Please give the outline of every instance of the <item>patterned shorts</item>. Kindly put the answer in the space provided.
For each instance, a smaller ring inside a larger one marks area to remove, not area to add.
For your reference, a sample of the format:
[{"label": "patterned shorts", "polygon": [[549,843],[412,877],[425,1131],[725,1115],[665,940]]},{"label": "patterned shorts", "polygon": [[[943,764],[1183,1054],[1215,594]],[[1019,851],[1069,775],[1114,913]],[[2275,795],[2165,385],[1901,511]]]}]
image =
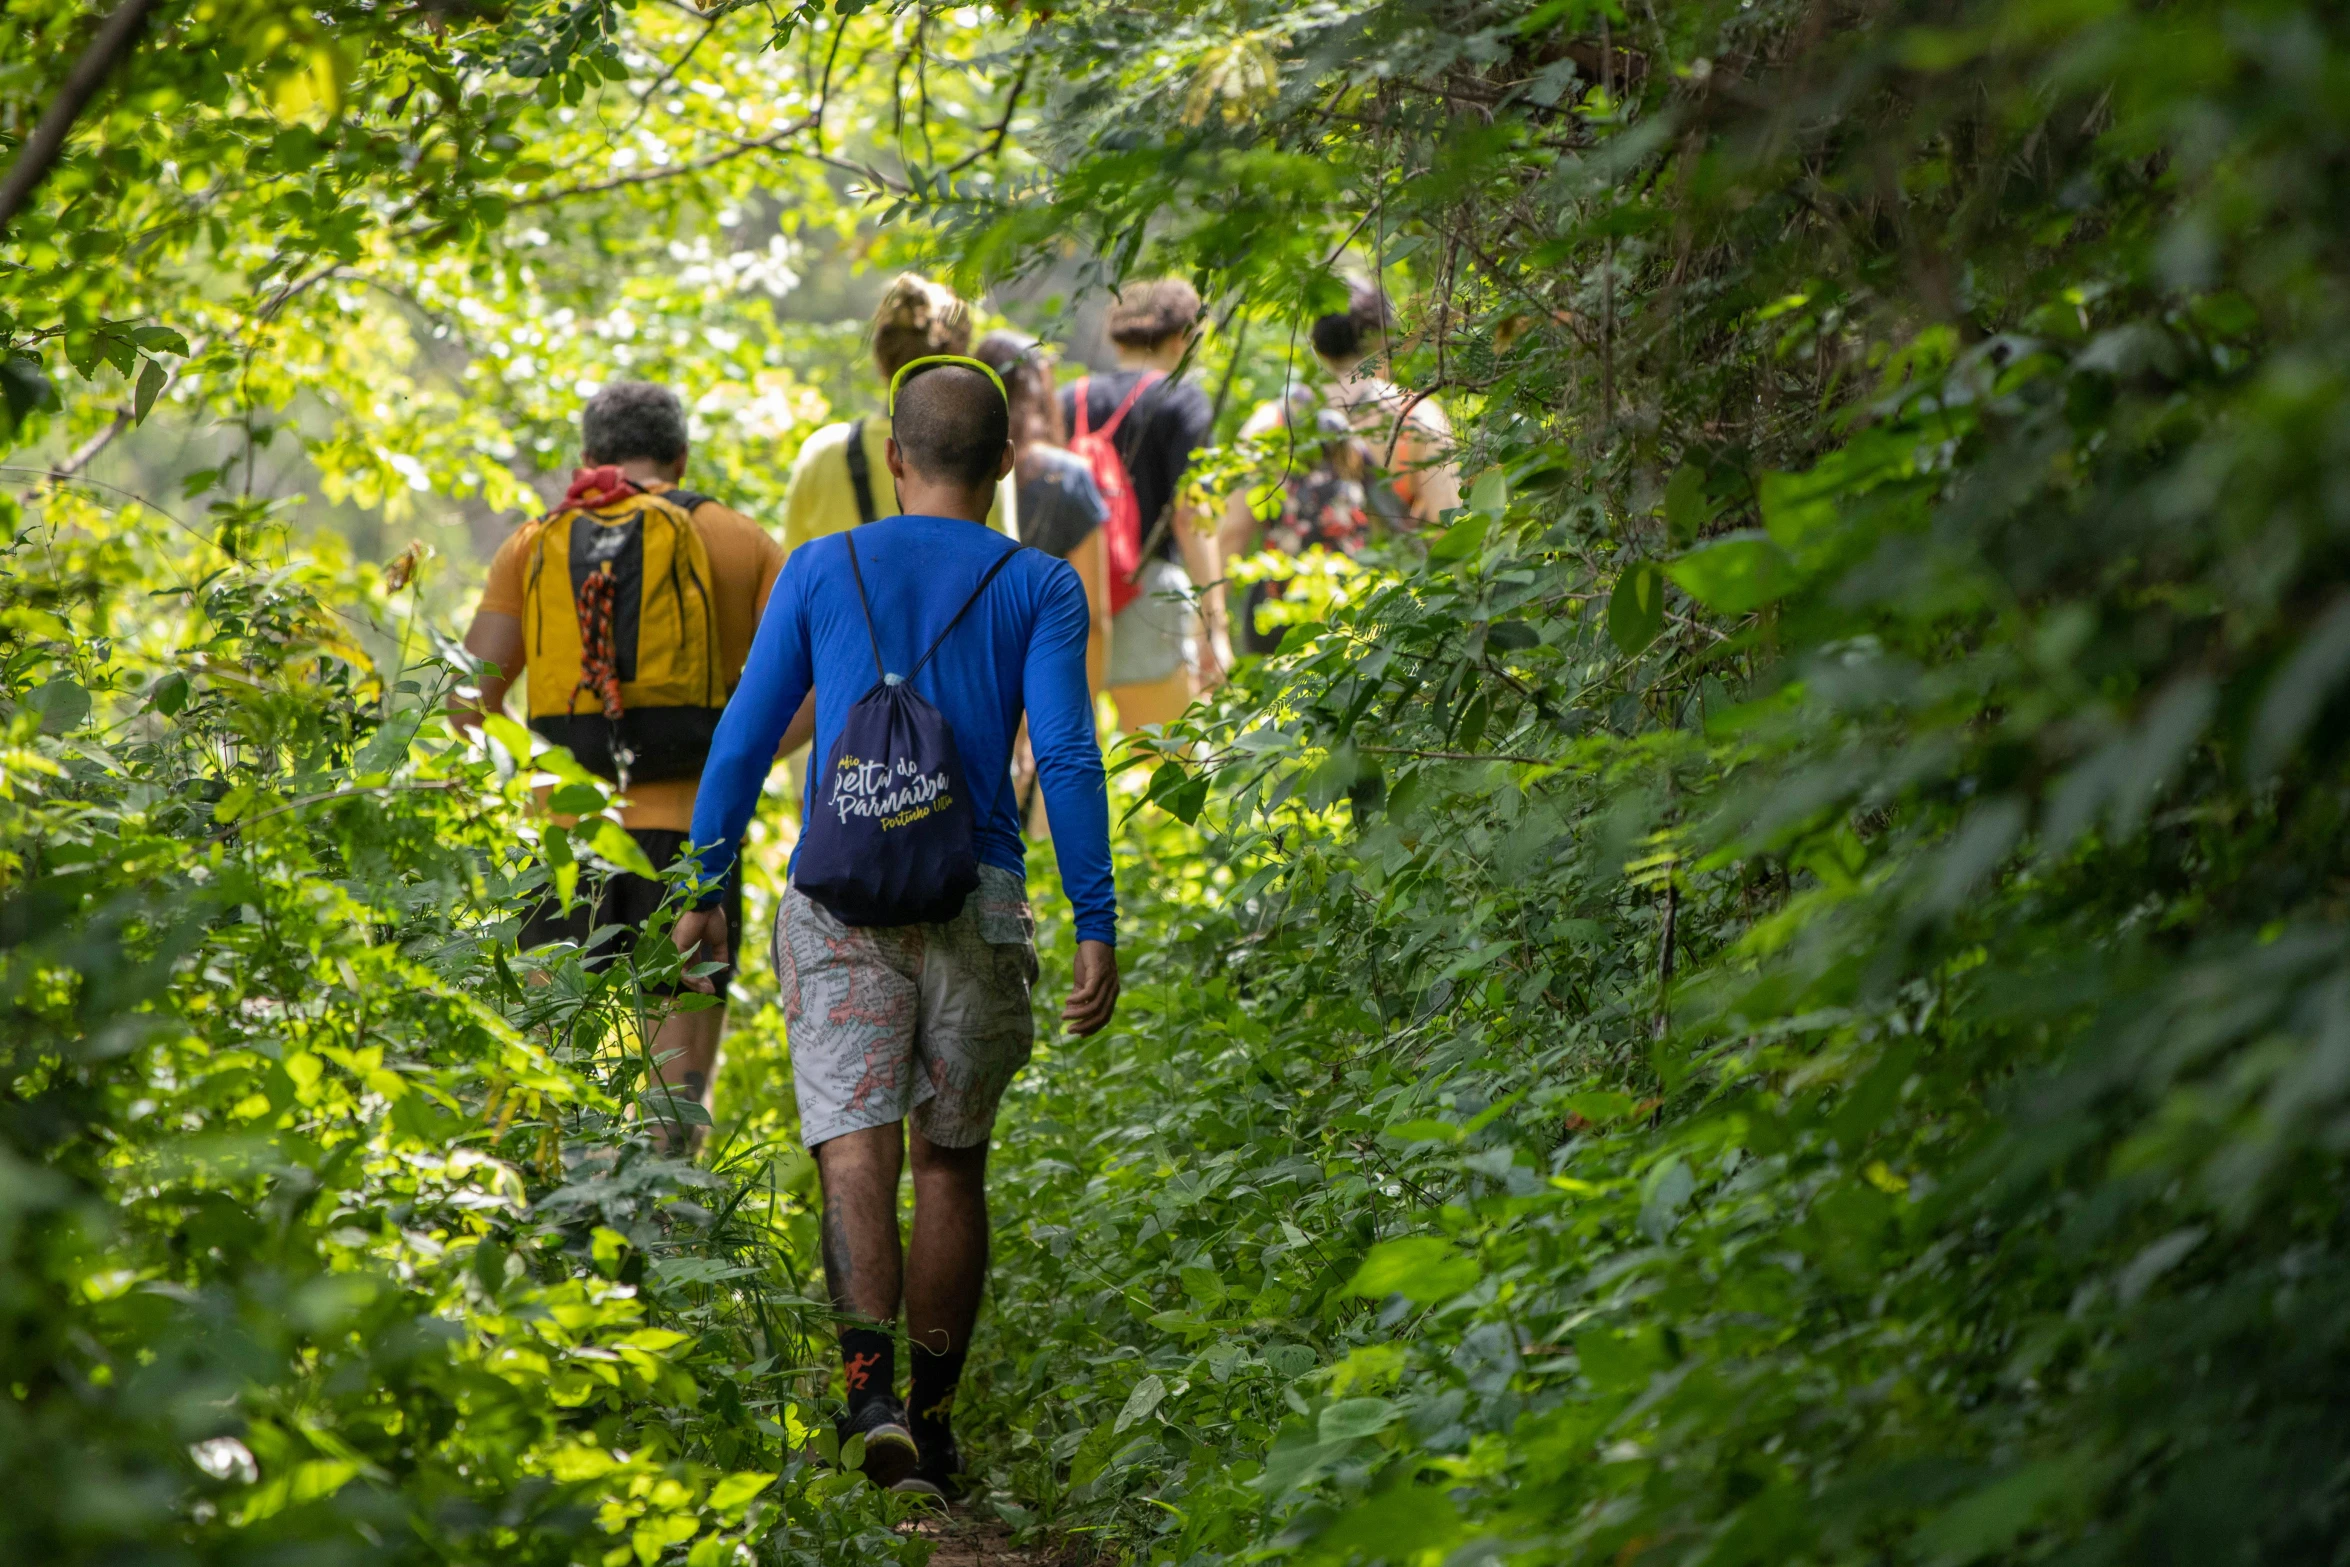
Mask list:
[{"label": "patterned shorts", "polygon": [[772,954],[783,993],[803,1142],[810,1148],[849,1132],[908,1119],[933,1145],[962,1148],[987,1141],[1003,1092],[1031,1054],[1033,1031],[1030,994],[1037,975],[1031,912],[1020,876],[982,864],[980,885],[953,921],[888,929],[847,926],[797,890],[787,890],[777,914]]}]

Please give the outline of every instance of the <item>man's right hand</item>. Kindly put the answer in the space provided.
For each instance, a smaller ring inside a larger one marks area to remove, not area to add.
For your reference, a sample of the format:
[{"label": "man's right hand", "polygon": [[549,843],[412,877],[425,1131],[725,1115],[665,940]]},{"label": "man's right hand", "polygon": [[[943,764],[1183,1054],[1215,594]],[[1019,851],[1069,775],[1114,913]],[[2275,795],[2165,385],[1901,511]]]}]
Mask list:
[{"label": "man's right hand", "polygon": [[1074,967],[1074,986],[1061,1016],[1064,1024],[1072,1034],[1083,1036],[1099,1032],[1112,1018],[1120,990],[1120,977],[1115,948],[1106,942],[1086,940],[1078,943]]},{"label": "man's right hand", "polygon": [[[709,962],[726,963],[730,954],[728,922],[722,907],[683,912],[676,921],[672,933],[673,944],[685,955],[687,969]],[[707,995],[717,995],[716,976],[687,976],[681,981],[686,988]]]}]

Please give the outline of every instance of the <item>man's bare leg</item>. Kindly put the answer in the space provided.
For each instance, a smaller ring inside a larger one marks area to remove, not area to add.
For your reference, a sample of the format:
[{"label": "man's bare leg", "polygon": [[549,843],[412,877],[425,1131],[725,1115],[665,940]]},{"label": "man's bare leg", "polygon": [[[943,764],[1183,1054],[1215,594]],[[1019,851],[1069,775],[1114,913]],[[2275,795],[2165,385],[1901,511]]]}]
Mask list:
[{"label": "man's bare leg", "polygon": [[842,1316],[885,1327],[896,1320],[901,1298],[902,1250],[897,1215],[897,1190],[905,1153],[900,1122],[839,1135],[814,1148],[822,1191],[821,1251],[830,1300]]},{"label": "man's bare leg", "polygon": [[[659,1081],[668,1085],[678,1104],[694,1103],[708,1113],[712,1106],[726,1012],[723,1006],[670,1014],[656,1031],[651,1051]],[[694,1124],[682,1140],[684,1153],[698,1153],[708,1128]],[[669,1151],[678,1153],[680,1139],[670,1138]]]},{"label": "man's bare leg", "polygon": [[901,1297],[902,1253],[896,1211],[897,1189],[904,1158],[902,1126],[895,1123],[832,1137],[814,1149],[823,1193],[821,1244],[828,1291],[841,1320],[839,1331],[849,1412],[844,1432],[865,1437],[864,1473],[877,1485],[888,1487],[912,1473],[917,1451],[894,1396],[895,1354],[894,1323]]},{"label": "man's bare leg", "polygon": [[904,1288],[910,1339],[917,1348],[936,1356],[960,1351],[969,1345],[985,1280],[990,1240],[984,1184],[987,1144],[961,1149],[939,1147],[916,1131],[911,1135],[915,1200],[913,1232]]},{"label": "man's bare leg", "polygon": [[912,1364],[909,1406],[912,1433],[925,1452],[925,1473],[957,1467],[949,1422],[986,1280],[990,1235],[984,1184],[987,1144],[958,1149],[936,1146],[915,1130],[912,1153],[915,1196],[913,1235],[906,1271],[905,1296]]}]

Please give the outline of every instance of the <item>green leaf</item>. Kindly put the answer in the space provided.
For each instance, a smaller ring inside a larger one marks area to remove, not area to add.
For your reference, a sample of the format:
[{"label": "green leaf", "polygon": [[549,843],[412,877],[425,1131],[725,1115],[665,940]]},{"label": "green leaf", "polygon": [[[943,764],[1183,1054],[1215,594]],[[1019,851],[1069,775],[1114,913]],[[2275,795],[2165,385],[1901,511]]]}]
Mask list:
[{"label": "green leaf", "polygon": [[191,350],[187,340],[180,332],[162,325],[133,328],[130,336],[137,346],[151,352],[167,352],[183,357],[189,355]]},{"label": "green leaf", "polygon": [[1393,1422],[1399,1411],[1390,1400],[1378,1397],[1363,1397],[1339,1400],[1325,1407],[1318,1416],[1317,1433],[1322,1442],[1344,1442],[1373,1436]]},{"label": "green leaf", "polygon": [[1153,1374],[1144,1377],[1133,1389],[1116,1419],[1112,1434],[1121,1434],[1135,1425],[1150,1418],[1167,1395],[1167,1385],[1160,1376]]},{"label": "green leaf", "polygon": [[515,767],[528,766],[532,752],[530,731],[501,713],[485,716],[481,727],[484,735],[506,753]]},{"label": "green leaf", "polygon": [[1670,1362],[1659,1330],[1653,1325],[1629,1336],[1605,1325],[1592,1327],[1574,1336],[1574,1345],[1583,1375],[1602,1393],[1620,1393],[1645,1387],[1653,1374]]},{"label": "green leaf", "polygon": [[2076,1489],[2082,1477],[2078,1463],[2061,1460],[2041,1460],[2009,1474],[1932,1517],[1920,1531],[1917,1544],[1933,1567],[1961,1567],[2004,1548]]},{"label": "green leaf", "polygon": [[1312,1370],[1317,1363],[1315,1352],[1308,1346],[1296,1344],[1277,1344],[1265,1351],[1266,1362],[1281,1376],[1294,1379]]},{"label": "green leaf", "polygon": [[1618,1092],[1594,1090],[1569,1095],[1562,1102],[1562,1108],[1589,1123],[1599,1125],[1627,1118],[1637,1110],[1637,1102],[1632,1095]]},{"label": "green leaf", "polygon": [[708,1500],[710,1509],[723,1513],[738,1511],[773,1484],[777,1476],[771,1473],[745,1471],[731,1474],[714,1486]]},{"label": "green leaf", "polygon": [[1506,473],[1498,467],[1488,469],[1477,477],[1472,485],[1467,502],[1470,509],[1488,518],[1498,518],[1506,510],[1509,499],[1509,488]]},{"label": "green leaf", "polygon": [[134,391],[133,424],[142,424],[168,382],[168,376],[158,361],[148,357],[143,363]]},{"label": "green leaf", "polygon": [[1723,613],[1742,614],[1761,607],[1785,595],[1801,583],[1801,575],[1785,551],[1768,536],[1756,530],[1742,530],[1695,547],[1665,564],[1664,570],[1671,580],[1705,606]]},{"label": "green leaf", "polygon": [[1477,552],[1490,525],[1490,518],[1482,513],[1476,513],[1456,523],[1435,539],[1429,547],[1428,558],[1432,563],[1447,563],[1469,558]]},{"label": "green leaf", "polygon": [[11,431],[33,412],[56,409],[60,405],[55,387],[44,371],[39,358],[23,353],[12,353],[0,358],[0,401],[4,401]]},{"label": "green leaf", "polygon": [[1625,568],[1608,600],[1607,623],[1610,638],[1624,655],[1632,657],[1650,644],[1662,628],[1664,613],[1664,575],[1654,562],[1642,561]]},{"label": "green leaf", "polygon": [[1090,1430],[1070,1459],[1069,1483],[1073,1488],[1085,1486],[1096,1477],[1116,1450],[1119,1437],[1125,1427],[1105,1421]]},{"label": "green leaf", "polygon": [[620,869],[650,880],[658,880],[660,874],[635,838],[619,823],[605,818],[596,820],[592,826],[582,822],[584,840],[599,858]]},{"label": "green leaf", "polygon": [[1684,464],[1675,471],[1667,485],[1664,498],[1664,511],[1669,539],[1675,547],[1685,547],[1696,540],[1713,515],[1704,470],[1694,465]]},{"label": "green leaf", "polygon": [[1371,1249],[1346,1288],[1350,1294],[1381,1298],[1397,1294],[1422,1305],[1451,1297],[1473,1286],[1482,1273],[1478,1262],[1441,1237],[1417,1236],[1383,1242]]},{"label": "green leaf", "polygon": [[176,715],[185,706],[190,690],[189,682],[184,674],[175,671],[166,674],[157,680],[149,690],[149,707],[167,717]]},{"label": "green leaf", "polygon": [[1185,1293],[1195,1300],[1211,1306],[1220,1304],[1226,1300],[1228,1292],[1220,1275],[1213,1269],[1201,1265],[1179,1270],[1178,1279]]},{"label": "green leaf", "polygon": [[1422,1118],[1390,1125],[1383,1129],[1382,1135],[1395,1139],[1408,1145],[1417,1142],[1458,1143],[1464,1135],[1462,1128],[1455,1124],[1439,1120]]},{"label": "green leaf", "polygon": [[1180,788],[1171,791],[1162,800],[1163,807],[1179,821],[1188,826],[1196,822],[1204,807],[1209,793],[1209,778],[1203,773],[1188,779]]},{"label": "green leaf", "polygon": [[88,719],[92,710],[92,701],[88,692],[72,679],[57,677],[31,691],[25,699],[28,706],[40,715],[40,727],[44,733],[59,734],[78,728]]},{"label": "green leaf", "polygon": [[584,817],[604,810],[608,797],[603,788],[594,783],[571,782],[559,785],[550,793],[547,804],[550,811],[559,814]]}]

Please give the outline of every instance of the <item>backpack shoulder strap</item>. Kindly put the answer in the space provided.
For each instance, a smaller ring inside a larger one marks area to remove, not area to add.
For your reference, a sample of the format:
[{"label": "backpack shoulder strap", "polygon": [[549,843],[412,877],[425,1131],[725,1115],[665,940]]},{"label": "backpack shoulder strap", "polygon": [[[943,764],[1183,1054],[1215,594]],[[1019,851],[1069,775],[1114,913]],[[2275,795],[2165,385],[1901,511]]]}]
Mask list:
[{"label": "backpack shoulder strap", "polygon": [[1074,424],[1071,440],[1082,439],[1090,434],[1090,414],[1089,405],[1090,377],[1083,377],[1074,385],[1073,392]]},{"label": "backpack shoulder strap", "polygon": [[844,454],[861,524],[874,521],[877,515],[871,483],[870,464],[863,440],[865,420],[860,418],[850,424]]},{"label": "backpack shoulder strap", "polygon": [[843,533],[842,537],[857,595],[876,665],[877,677],[885,682],[889,679],[878,644],[877,634],[874,627],[853,540],[853,533]]},{"label": "backpack shoulder strap", "polygon": [[1105,439],[1112,439],[1128,414],[1145,393],[1165,378],[1161,372],[1147,371],[1138,379],[1137,383],[1110,418],[1103,424],[1100,434]]},{"label": "backpack shoulder strap", "polygon": [[941,631],[905,678],[910,682],[924,668],[946,639],[975,605],[995,578],[1008,563],[1028,546],[1015,545],[1001,553],[989,567],[978,584],[955,615]]},{"label": "backpack shoulder strap", "polygon": [[690,518],[702,504],[713,503],[714,497],[699,492],[674,488],[660,493],[659,497],[682,510]]}]

